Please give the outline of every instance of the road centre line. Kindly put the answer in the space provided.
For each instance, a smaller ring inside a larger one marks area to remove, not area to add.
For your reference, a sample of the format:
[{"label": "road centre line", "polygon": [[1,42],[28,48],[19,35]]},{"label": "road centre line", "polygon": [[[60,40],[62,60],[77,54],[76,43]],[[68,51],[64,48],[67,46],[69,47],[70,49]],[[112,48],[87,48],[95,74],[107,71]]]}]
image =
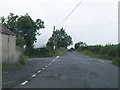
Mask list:
[{"label": "road centre line", "polygon": [[55,57],[57,58],[61,57],[59,56]]},{"label": "road centre line", "polygon": [[[28,83],[30,81],[24,81],[24,82],[20,84],[23,85],[24,85]],[[51,61],[53,62],[60,57],[58,56],[53,60]],[[34,74],[33,73],[32,78],[36,76],[36,74]],[[40,70],[36,73],[40,73],[42,71]],[[53,64],[51,63],[47,64],[49,65]],[[48,67],[47,65],[46,68]],[[43,70],[45,69],[44,67]]]},{"label": "road centre line", "polygon": [[37,75],[35,74],[31,77],[35,77]]},{"label": "road centre line", "polygon": [[38,73],[42,72],[40,71],[42,70],[38,71]]},{"label": "road centre line", "polygon": [[24,85],[29,82],[27,81],[24,82],[20,84],[23,85]]}]

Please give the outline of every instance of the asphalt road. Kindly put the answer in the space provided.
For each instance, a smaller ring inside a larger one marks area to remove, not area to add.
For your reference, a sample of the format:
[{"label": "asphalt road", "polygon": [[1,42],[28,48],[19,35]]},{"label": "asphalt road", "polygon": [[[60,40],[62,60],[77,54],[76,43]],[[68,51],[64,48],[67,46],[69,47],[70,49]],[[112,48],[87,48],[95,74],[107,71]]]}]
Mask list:
[{"label": "asphalt road", "polygon": [[[40,66],[36,65],[36,71],[22,82],[20,83],[15,87],[13,88],[118,88],[118,67],[114,65],[112,65],[110,60],[104,60],[93,58],[88,57],[84,55],[80,54],[76,52],[69,52],[59,57],[54,58],[50,58],[49,62],[47,62],[44,66],[39,69],[38,67]],[[34,58],[33,61],[38,60],[35,62],[41,62],[41,66],[42,64],[41,59],[39,58]],[[45,60],[49,58],[42,58],[42,61],[47,61]]]}]

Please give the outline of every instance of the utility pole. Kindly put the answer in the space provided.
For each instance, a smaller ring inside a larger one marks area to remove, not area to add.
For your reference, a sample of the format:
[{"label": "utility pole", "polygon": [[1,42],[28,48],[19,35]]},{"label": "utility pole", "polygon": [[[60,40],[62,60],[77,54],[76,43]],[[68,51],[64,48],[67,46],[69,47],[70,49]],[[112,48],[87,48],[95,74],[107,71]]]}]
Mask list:
[{"label": "utility pole", "polygon": [[[53,36],[54,38],[53,44],[54,43],[53,49],[55,50],[56,46],[55,48],[55,36]],[[53,33],[55,30],[55,26],[53,26]]]}]

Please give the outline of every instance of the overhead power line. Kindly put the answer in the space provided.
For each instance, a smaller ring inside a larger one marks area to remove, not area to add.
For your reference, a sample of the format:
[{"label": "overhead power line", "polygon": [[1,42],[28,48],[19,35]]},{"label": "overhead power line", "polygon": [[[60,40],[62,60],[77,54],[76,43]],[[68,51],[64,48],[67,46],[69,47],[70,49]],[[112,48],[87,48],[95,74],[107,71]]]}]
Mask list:
[{"label": "overhead power line", "polygon": [[73,12],[77,9],[82,2],[84,0],[81,0],[73,10],[61,21],[57,26],[58,26],[64,22]]}]

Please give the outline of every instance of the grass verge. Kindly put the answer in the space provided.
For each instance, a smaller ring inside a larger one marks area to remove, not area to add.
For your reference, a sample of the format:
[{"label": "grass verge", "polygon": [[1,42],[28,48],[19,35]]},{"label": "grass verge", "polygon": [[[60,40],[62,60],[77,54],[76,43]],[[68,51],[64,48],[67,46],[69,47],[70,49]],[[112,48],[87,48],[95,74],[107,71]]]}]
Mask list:
[{"label": "grass verge", "polygon": [[22,66],[23,65],[24,65],[29,61],[30,61],[29,57],[24,55],[22,56],[21,56],[20,60],[17,60],[19,61],[13,64],[3,64],[2,66],[2,70],[3,72],[6,71],[14,69]]},{"label": "grass verge", "polygon": [[120,66],[120,58],[115,58],[112,60],[112,64]]},{"label": "grass verge", "polygon": [[67,50],[64,48],[61,48],[54,50],[50,52],[50,56],[60,56],[64,54]]},{"label": "grass verge", "polygon": [[92,52],[88,50],[84,50],[84,51],[79,52],[86,55],[87,55],[91,57],[93,57],[103,59],[107,59],[112,60],[112,64],[119,66],[120,66],[120,58],[116,58],[112,57],[111,56],[106,54],[104,55],[92,53]]}]

